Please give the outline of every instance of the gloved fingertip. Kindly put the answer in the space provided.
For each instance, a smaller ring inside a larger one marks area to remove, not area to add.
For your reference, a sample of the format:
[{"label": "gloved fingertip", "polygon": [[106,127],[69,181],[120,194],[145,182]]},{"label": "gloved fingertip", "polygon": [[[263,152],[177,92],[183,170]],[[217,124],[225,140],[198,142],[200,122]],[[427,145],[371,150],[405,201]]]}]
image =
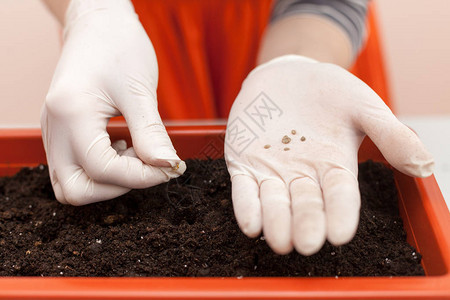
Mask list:
[{"label": "gloved fingertip", "polygon": [[[377,129],[378,133],[374,134],[368,128],[367,133],[381,151],[383,155],[390,164],[398,170],[410,176],[419,177],[427,177],[433,174],[434,168],[434,160],[432,155],[426,148],[416,133],[408,127],[393,117],[391,122],[386,122],[382,124],[385,129],[381,130]],[[372,129],[378,127],[374,126]]]},{"label": "gloved fingertip", "polygon": [[161,167],[160,169],[167,177],[167,181],[168,181],[173,178],[175,178],[181,176],[185,172],[187,168],[185,162],[180,160],[180,161],[175,164],[174,167],[169,166],[167,167]]},{"label": "gloved fingertip", "polygon": [[175,168],[179,167],[179,163],[182,161],[178,156],[173,148],[165,147],[164,148],[160,148],[152,151],[152,152],[146,161],[148,163],[155,166],[162,167],[168,167]]},{"label": "gloved fingertip", "polygon": [[324,212],[319,210],[317,211],[311,211],[308,213],[301,214],[297,214],[296,219],[293,225],[293,243],[296,251],[305,256],[309,256],[315,254],[321,249],[325,242],[326,238],[326,224]]},{"label": "gloved fingertip", "polygon": [[336,246],[340,246],[346,244],[352,240],[356,233],[357,229],[357,224],[356,222],[356,226],[343,226],[345,225],[339,226],[329,227],[328,230],[327,240],[333,245]]},{"label": "gloved fingertip", "polygon": [[[335,207],[333,208],[330,200],[336,201],[336,199],[328,199],[328,204],[329,202],[331,207],[327,210],[327,229],[326,238],[332,245],[336,246],[340,246],[346,244],[352,240],[355,235],[357,231],[360,217],[359,210],[359,204],[358,206],[348,203],[348,206],[346,207],[347,202],[343,202],[339,203],[339,207]],[[342,202],[346,200],[349,198],[342,198]]]},{"label": "gloved fingertip", "polygon": [[271,227],[265,226],[270,224],[263,224],[264,235],[267,243],[274,252],[280,255],[285,255],[290,253],[295,248],[291,239],[291,230],[282,231],[278,230],[280,228],[273,228],[273,227],[277,227],[277,224],[272,224],[272,229]]},{"label": "gloved fingertip", "polygon": [[388,160],[395,168],[404,173],[410,176],[418,177],[423,178],[430,176],[433,174],[435,168],[435,164],[433,156],[427,151],[424,149],[418,153],[412,153],[408,155],[403,157],[402,160],[396,160],[394,159]]},{"label": "gloved fingertip", "polygon": [[187,169],[186,164],[184,161],[179,161],[170,165],[172,165],[172,170],[177,174],[182,175],[186,170]]},{"label": "gloved fingertip", "polygon": [[291,253],[294,248],[293,244],[289,242],[290,243],[276,244],[269,244],[269,245],[274,252],[280,255],[286,255],[290,253]]},{"label": "gloved fingertip", "polygon": [[325,239],[317,238],[315,239],[305,239],[301,241],[295,242],[294,245],[297,252],[304,256],[310,256],[318,252],[322,247],[325,241]]},{"label": "gloved fingertip", "polygon": [[417,164],[413,173],[414,173],[414,176],[423,178],[431,176],[434,172],[435,167],[435,163],[433,158],[430,154],[429,156],[426,160],[422,160],[421,162]]},{"label": "gloved fingertip", "polygon": [[249,220],[242,222],[244,221],[239,222],[239,226],[241,230],[247,237],[251,238],[255,238],[259,236],[261,234],[262,230],[262,224],[260,219],[253,220],[249,219]]}]

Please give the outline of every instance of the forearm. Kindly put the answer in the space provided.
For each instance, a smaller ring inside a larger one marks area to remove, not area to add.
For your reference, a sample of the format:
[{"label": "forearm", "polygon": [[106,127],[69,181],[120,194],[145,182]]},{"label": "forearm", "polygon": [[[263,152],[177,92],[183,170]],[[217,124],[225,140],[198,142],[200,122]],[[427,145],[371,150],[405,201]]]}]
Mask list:
[{"label": "forearm", "polygon": [[286,17],[276,21],[270,25],[266,32],[261,45],[258,57],[258,64],[266,62],[276,57],[288,54],[295,54],[309,57],[322,62],[329,62],[348,68],[353,61],[353,57],[351,41],[347,34],[336,24],[322,16],[310,14],[303,14]]},{"label": "forearm", "polygon": [[262,63],[275,57],[287,54],[296,54],[312,58],[319,61],[333,63],[348,68],[353,62],[364,43],[366,32],[366,16],[369,0],[275,0],[270,24],[261,45],[258,62]]},{"label": "forearm", "polygon": [[70,2],[70,0],[41,0],[58,20],[62,26],[64,22],[65,13]]}]

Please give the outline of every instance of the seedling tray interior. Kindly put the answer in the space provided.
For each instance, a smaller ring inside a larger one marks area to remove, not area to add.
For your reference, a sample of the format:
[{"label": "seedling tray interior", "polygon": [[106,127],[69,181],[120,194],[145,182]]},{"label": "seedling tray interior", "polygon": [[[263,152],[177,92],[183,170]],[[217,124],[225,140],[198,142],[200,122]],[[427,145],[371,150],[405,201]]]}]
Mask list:
[{"label": "seedling tray interior", "polygon": [[[424,179],[412,178],[395,171],[394,174],[399,193],[399,207],[409,242],[423,255],[422,264],[427,276],[421,277],[355,277],[323,278],[176,278],[138,278],[30,277],[0,277],[0,299],[150,299],[231,299],[375,299],[450,299],[450,215],[434,176]],[[45,155],[39,129],[0,129],[0,176],[14,175],[20,168],[46,163]],[[178,126],[167,127],[176,149],[182,159],[193,158],[219,157],[223,154],[224,132],[224,125]],[[386,163],[383,157],[371,141],[367,139],[360,149],[359,160],[364,161],[368,159]],[[130,144],[129,131],[122,123],[109,126],[109,132],[113,140],[125,138]]]}]

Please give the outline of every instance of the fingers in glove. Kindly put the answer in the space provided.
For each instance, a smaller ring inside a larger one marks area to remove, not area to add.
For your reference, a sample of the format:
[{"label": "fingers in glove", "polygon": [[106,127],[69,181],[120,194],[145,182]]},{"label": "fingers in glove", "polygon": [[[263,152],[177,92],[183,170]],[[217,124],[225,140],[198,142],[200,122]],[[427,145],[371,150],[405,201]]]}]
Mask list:
[{"label": "fingers in glove", "polygon": [[[92,141],[88,147],[78,147],[74,145],[75,151],[77,151],[78,157],[84,157],[82,165],[88,176],[97,182],[106,184],[110,184],[130,188],[145,188],[157,185],[179,176],[184,173],[186,167],[183,161],[177,164],[174,168],[170,167],[163,167],[159,168],[144,164],[140,159],[130,156],[120,155],[111,147],[108,134],[105,132],[96,136],[89,137],[83,136],[84,139]],[[86,153],[79,153],[85,149]],[[77,140],[83,140],[79,138]]]},{"label": "fingers in glove", "polygon": [[[367,109],[358,119],[364,132],[368,135],[381,151],[383,155],[391,165],[400,171],[408,175],[418,177],[428,177],[433,173],[434,167],[434,160],[431,154],[427,150],[416,134],[406,126],[399,121],[385,105],[381,103],[378,108],[375,103]],[[379,103],[383,101],[372,92],[371,96],[375,99],[370,99],[370,101]]]},{"label": "fingers in glove", "polygon": [[65,204],[69,204],[66,199],[61,185],[55,172],[51,170],[49,170],[51,183],[52,185],[55,196],[55,197],[60,203]]},{"label": "fingers in glove", "polygon": [[150,95],[152,94],[145,85],[136,80],[131,80],[130,84],[137,95],[133,95],[128,104],[120,109],[125,118],[131,134],[135,150],[139,158],[146,163],[154,166],[165,167],[169,166],[174,167],[181,161],[176,152],[168,135],[159,115],[157,108],[156,100]]},{"label": "fingers in glove", "polygon": [[121,156],[127,156],[131,157],[138,158],[138,157],[133,147],[127,148],[127,144],[125,140],[119,140],[115,142],[110,146]]},{"label": "fingers in glove", "polygon": [[359,221],[361,203],[358,182],[355,176],[348,171],[343,169],[332,169],[326,173],[321,183],[324,197],[327,226],[327,238],[329,242],[336,246],[342,245],[349,242],[355,235]]},{"label": "fingers in glove", "polygon": [[292,251],[293,247],[291,239],[291,214],[289,193],[285,184],[285,183],[280,180],[270,179],[262,182],[260,188],[260,196],[262,208],[263,229],[265,238],[267,242],[274,252],[281,254],[287,254]]},{"label": "fingers in glove", "polygon": [[127,148],[127,145],[126,141],[122,139],[123,140],[118,140],[112,143],[111,146],[120,156]]},{"label": "fingers in glove", "polygon": [[52,172],[52,183],[56,198],[61,204],[69,204],[77,206],[89,204],[114,198],[127,193],[131,189],[123,187],[107,184],[99,183],[89,178],[81,167],[73,166],[69,166],[66,170],[60,173]]},{"label": "fingers in glove", "polygon": [[296,251],[303,255],[311,255],[319,251],[325,242],[326,236],[326,221],[321,188],[318,183],[309,178],[306,177],[293,180],[290,185],[290,192],[292,205],[293,225],[293,241]]},{"label": "fingers in glove", "polygon": [[256,181],[251,177],[244,175],[239,175],[232,177],[232,197],[234,213],[239,226],[243,233],[252,238],[257,236],[261,233],[262,227],[261,205],[259,197],[259,187]]}]

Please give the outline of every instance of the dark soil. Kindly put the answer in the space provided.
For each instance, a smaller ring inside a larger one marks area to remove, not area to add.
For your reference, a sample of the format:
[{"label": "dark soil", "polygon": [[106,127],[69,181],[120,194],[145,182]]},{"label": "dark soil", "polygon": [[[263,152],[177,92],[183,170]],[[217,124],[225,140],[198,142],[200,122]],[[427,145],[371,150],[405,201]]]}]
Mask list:
[{"label": "dark soil", "polygon": [[15,177],[0,178],[0,276],[242,276],[398,276],[423,275],[424,271],[420,265],[421,255],[406,243],[401,219],[398,212],[396,191],[391,170],[370,161],[360,165],[359,179],[362,196],[361,222],[356,236],[349,244],[339,247],[334,247],[327,243],[319,253],[309,257],[304,257],[294,252],[285,256],[276,255],[269,248],[263,238],[249,239],[240,232],[233,215],[228,174],[223,160],[206,161],[188,161],[188,171],[180,178],[147,190],[135,190],[114,200],[81,207],[63,206],[55,200],[51,187],[46,166],[42,166],[32,169],[22,169]]}]

